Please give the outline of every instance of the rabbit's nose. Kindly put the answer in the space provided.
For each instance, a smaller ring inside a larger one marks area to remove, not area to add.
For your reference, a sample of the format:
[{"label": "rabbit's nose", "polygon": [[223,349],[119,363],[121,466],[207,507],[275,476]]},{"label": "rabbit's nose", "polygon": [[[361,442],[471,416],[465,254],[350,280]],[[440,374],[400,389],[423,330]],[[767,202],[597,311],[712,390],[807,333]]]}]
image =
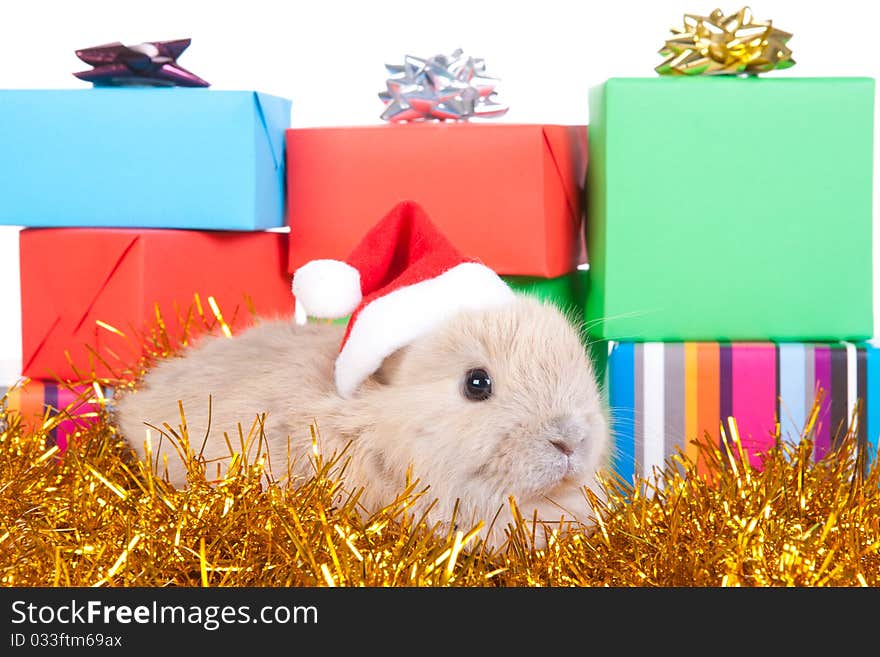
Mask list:
[{"label": "rabbit's nose", "polygon": [[552,422],[551,428],[552,436],[549,441],[553,446],[567,456],[571,455],[575,449],[584,439],[584,429],[575,419],[568,415],[555,418]]},{"label": "rabbit's nose", "polygon": [[560,451],[566,456],[570,456],[573,452],[573,448],[564,442],[559,440],[551,440],[550,443],[552,445]]}]

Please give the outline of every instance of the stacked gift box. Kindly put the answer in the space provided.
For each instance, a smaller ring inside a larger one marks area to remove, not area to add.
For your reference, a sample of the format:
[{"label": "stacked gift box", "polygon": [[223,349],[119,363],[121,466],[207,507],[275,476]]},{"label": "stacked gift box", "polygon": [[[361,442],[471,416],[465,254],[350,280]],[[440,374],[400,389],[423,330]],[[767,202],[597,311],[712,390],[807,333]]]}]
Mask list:
[{"label": "stacked gift box", "polygon": [[846,432],[860,401],[858,438],[875,452],[880,428],[880,376],[875,349],[865,341],[872,337],[872,185],[874,80],[866,78],[806,78],[679,75],[654,78],[612,78],[591,90],[587,226],[591,279],[585,312],[592,336],[607,343],[606,381],[617,444],[616,467],[626,477],[649,474],[679,449],[697,457],[696,441],[707,436],[714,444],[737,433],[752,465],[760,466],[762,454],[779,440],[799,440],[821,388],[822,395],[813,433],[816,459],[830,451]]},{"label": "stacked gift box", "polygon": [[511,124],[429,120],[463,118],[486,116],[502,115],[484,71],[459,52],[427,60],[409,57],[389,80],[384,125],[290,129],[290,101],[263,93],[174,86],[0,92],[8,130],[1,134],[2,172],[9,191],[0,210],[0,224],[27,226],[21,233],[23,376],[38,382],[32,402],[12,402],[35,410],[60,397],[50,386],[94,376],[113,378],[119,365],[139,356],[138,334],[161,317],[170,336],[181,334],[194,298],[213,297],[232,329],[243,328],[256,316],[292,314],[290,275],[308,260],[346,257],[367,230],[401,200],[416,200],[459,250],[480,259],[518,290],[554,301],[583,323],[608,395],[616,444],[614,467],[626,478],[648,474],[679,449],[696,457],[695,441],[705,436],[718,445],[724,426],[737,432],[754,465],[780,435],[795,439],[806,424],[819,388],[824,391],[815,427],[817,457],[831,450],[861,402],[859,438],[874,446],[880,427],[880,383],[872,337],[871,241],[873,80],[865,78],[788,78],[690,75],[608,80],[591,91],[589,138],[586,125]]},{"label": "stacked gift box", "polygon": [[[496,117],[507,110],[494,100],[494,79],[486,76],[483,63],[457,51],[424,59],[407,55],[404,65],[389,65],[388,91],[379,95],[385,103],[384,124],[352,127],[299,128],[287,130],[289,257],[289,273],[311,260],[321,258],[344,259],[378,219],[402,201],[416,201],[458,250],[478,259],[501,275],[514,289],[552,301],[573,315],[582,316],[586,286],[583,214],[583,193],[587,155],[586,125],[507,124],[470,122],[466,119]],[[477,101],[463,101],[471,91]]]},{"label": "stacked gift box", "polygon": [[[7,394],[6,406],[33,421],[42,421],[76,393],[86,417],[95,416],[91,380],[119,380],[124,369],[140,357],[148,329],[161,322],[165,338],[182,337],[193,318],[193,299],[199,315],[208,314],[208,296],[231,331],[245,327],[255,317],[292,315],[291,272],[314,258],[344,258],[367,229],[401,200],[417,200],[462,251],[478,256],[502,275],[513,288],[555,302],[573,316],[582,314],[585,293],[583,203],[587,140],[585,126],[515,125],[421,122],[352,128],[289,129],[291,101],[254,91],[217,91],[177,66],[172,86],[157,87],[148,79],[99,83],[100,73],[76,74],[96,85],[91,89],[2,91],[4,118],[17,129],[4,134],[2,169],[10,192],[0,212],[0,223],[21,226],[22,374],[29,382]],[[77,53],[95,67],[118,55],[137,58],[149,49],[110,45]],[[481,92],[480,109],[500,107]],[[457,53],[447,64],[476,62]],[[166,49],[175,43],[179,57],[182,41],[151,44]],[[112,390],[98,387],[99,398],[108,398]],[[123,78],[134,75],[122,62]]]},{"label": "stacked gift box", "polygon": [[4,129],[0,137],[0,169],[4,183],[4,201],[0,209],[0,224],[23,226],[20,235],[23,382],[7,395],[7,405],[30,423],[64,407],[70,395],[83,393],[84,408],[91,413],[90,387],[79,382],[119,380],[138,361],[151,329],[161,320],[170,348],[205,314],[235,330],[249,324],[256,316],[289,315],[293,309],[287,270],[287,236],[284,227],[284,131],[290,124],[290,100],[254,91],[218,91],[164,59],[150,70],[158,79],[99,83],[100,71],[133,76],[126,63],[149,52],[178,55],[190,41],[174,42],[156,42],[133,50],[116,43],[78,53],[88,63],[118,61],[80,76],[96,84],[85,90],[0,90]]},{"label": "stacked gift box", "polygon": [[344,259],[373,224],[399,202],[414,199],[461,252],[477,257],[507,280],[515,288],[557,301],[564,306],[582,308],[584,299],[583,248],[582,200],[587,138],[585,126],[423,122],[350,127],[300,128],[287,130],[290,272],[315,258]]}]

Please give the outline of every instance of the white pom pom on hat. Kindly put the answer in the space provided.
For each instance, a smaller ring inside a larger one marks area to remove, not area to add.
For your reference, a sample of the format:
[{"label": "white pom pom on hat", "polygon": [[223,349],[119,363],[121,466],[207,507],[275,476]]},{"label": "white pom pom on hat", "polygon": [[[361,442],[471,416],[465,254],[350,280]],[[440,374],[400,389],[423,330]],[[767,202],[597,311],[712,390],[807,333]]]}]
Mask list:
[{"label": "white pom pom on hat", "polygon": [[343,261],[328,259],[317,259],[309,262],[296,270],[292,283],[292,291],[296,301],[296,321],[301,324],[306,322],[306,315],[301,314],[308,309],[307,314],[323,318],[339,318],[347,316],[353,312],[362,299],[360,274],[357,269]]},{"label": "white pom pom on hat", "polygon": [[313,260],[297,269],[293,278],[292,288],[296,301],[296,322],[304,323],[307,317],[336,318],[352,314],[335,365],[335,382],[340,396],[350,397],[365,379],[380,367],[384,359],[398,349],[431,331],[459,311],[487,309],[507,304],[515,298],[513,291],[496,273],[476,259],[463,256],[439,230],[420,206],[412,201],[405,201],[398,204],[369,231],[344,262],[336,260]]}]

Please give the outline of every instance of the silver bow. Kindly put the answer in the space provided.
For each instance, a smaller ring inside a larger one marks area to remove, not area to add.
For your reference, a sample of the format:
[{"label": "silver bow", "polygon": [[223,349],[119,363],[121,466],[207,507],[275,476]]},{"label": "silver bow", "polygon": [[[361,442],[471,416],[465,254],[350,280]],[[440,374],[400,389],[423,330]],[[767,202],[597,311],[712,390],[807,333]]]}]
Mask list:
[{"label": "silver bow", "polygon": [[509,110],[508,106],[494,101],[497,79],[485,75],[485,61],[464,55],[462,49],[457,49],[450,55],[439,54],[424,60],[410,55],[405,56],[404,64],[385,64],[392,76],[386,80],[387,90],[378,94],[386,107],[380,118],[393,122],[427,120],[458,120],[465,121],[473,117],[488,118],[501,116]]}]

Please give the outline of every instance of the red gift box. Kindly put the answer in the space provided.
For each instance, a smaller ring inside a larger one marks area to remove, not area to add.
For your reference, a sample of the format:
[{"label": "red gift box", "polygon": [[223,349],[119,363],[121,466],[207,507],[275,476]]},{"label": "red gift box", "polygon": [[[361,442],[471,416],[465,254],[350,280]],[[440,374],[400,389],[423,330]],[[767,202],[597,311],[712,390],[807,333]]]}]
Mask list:
[{"label": "red gift box", "polygon": [[461,252],[478,258],[500,274],[554,277],[568,273],[584,261],[582,203],[586,166],[587,132],[585,126],[448,123],[418,123],[338,128],[287,129],[288,223],[291,229],[289,271],[314,258],[345,258],[370,227],[401,200],[417,201]]},{"label": "red gift box", "polygon": [[173,346],[184,330],[180,320],[193,308],[196,293],[203,306],[204,313],[214,319],[208,300],[213,296],[226,323],[235,331],[253,322],[248,297],[257,316],[287,316],[293,313],[293,300],[287,268],[287,234],[272,232],[239,232],[168,230],[55,228],[21,230],[20,245],[23,375],[33,378],[73,380],[93,376],[117,378],[123,366],[133,366],[143,352],[143,342],[134,337],[145,334],[156,325],[156,309],[160,313]]}]

